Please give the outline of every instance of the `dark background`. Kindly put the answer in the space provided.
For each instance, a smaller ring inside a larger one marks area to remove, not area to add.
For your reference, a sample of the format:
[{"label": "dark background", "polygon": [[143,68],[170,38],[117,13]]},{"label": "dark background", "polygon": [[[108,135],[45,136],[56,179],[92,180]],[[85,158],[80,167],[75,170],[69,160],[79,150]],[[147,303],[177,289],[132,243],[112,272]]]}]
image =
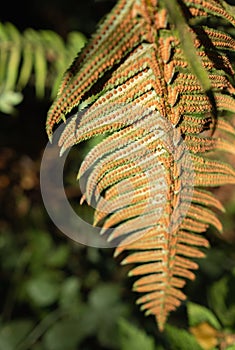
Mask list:
[{"label": "dark background", "polygon": [[[73,242],[66,237],[53,225],[44,208],[40,192],[39,177],[41,155],[48,141],[46,136],[45,125],[47,111],[51,103],[47,96],[39,101],[31,87],[26,87],[24,91],[24,99],[17,109],[17,115],[12,116],[1,114],[0,141],[0,283],[0,350],[27,349],[39,350],[120,349],[117,320],[122,317],[154,338],[156,345],[164,347],[158,349],[174,349],[158,331],[154,319],[143,314],[135,304],[136,295],[131,290],[132,281],[127,276],[128,268],[119,266],[119,261],[113,259],[111,250],[86,247]],[[227,327],[233,334],[235,323],[235,249],[235,202],[234,187],[226,186],[222,189],[214,189],[218,196],[225,204],[228,213],[220,215],[224,225],[224,233],[221,237],[212,228],[206,234],[211,244],[211,248],[207,253],[207,258],[199,262],[200,266],[195,282],[189,282],[185,288],[185,292],[191,301],[208,307],[218,318],[222,328]],[[6,1],[0,15],[0,22],[10,21],[21,31],[29,27],[36,29],[49,29],[55,31],[65,39],[69,31],[81,31],[88,39],[93,32],[98,22],[112,7],[116,1],[95,1],[49,0],[31,1],[15,2]],[[65,174],[70,201],[77,209],[81,194],[75,180],[78,168],[86,149],[84,145],[82,153],[71,152]],[[170,316],[170,324],[188,329],[188,320],[185,302],[181,307]],[[220,304],[214,295],[221,295]]]}]

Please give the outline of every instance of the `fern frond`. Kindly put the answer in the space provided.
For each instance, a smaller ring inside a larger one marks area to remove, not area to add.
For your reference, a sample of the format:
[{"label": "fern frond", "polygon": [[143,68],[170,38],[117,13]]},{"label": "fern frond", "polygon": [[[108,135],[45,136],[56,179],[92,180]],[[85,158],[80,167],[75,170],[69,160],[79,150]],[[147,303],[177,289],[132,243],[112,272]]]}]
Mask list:
[{"label": "fern frond", "polygon": [[51,96],[54,98],[63,73],[67,66],[71,63],[71,59],[79,49],[83,47],[86,41],[85,37],[79,33],[69,33],[66,44],[59,35],[52,31],[46,30],[36,30],[29,28],[22,33],[12,24],[8,23],[0,23],[0,85],[2,91],[15,91],[20,92],[28,84],[35,86],[36,95],[40,98],[44,96],[46,87],[51,89]]},{"label": "fern frond", "polygon": [[186,297],[182,290],[186,280],[196,278],[193,271],[199,267],[193,258],[201,258],[205,255],[199,248],[209,246],[208,241],[200,235],[212,224],[220,232],[223,228],[212,208],[224,211],[222,205],[207,188],[235,183],[235,169],[218,159],[221,152],[234,153],[234,129],[231,119],[235,109],[234,95],[235,91],[234,68],[235,41],[233,35],[216,29],[218,23],[232,29],[235,25],[235,19],[219,0],[120,0],[104,20],[80,54],[65,73],[57,96],[48,113],[46,128],[49,138],[52,137],[53,127],[74,110],[79,111],[79,119],[76,114],[69,120],[59,140],[61,154],[68,148],[96,135],[104,134],[105,138],[90,151],[81,166],[78,177],[86,179],[85,190],[81,202],[85,200],[96,208],[94,224],[102,223],[101,234],[106,235],[108,240],[118,243],[114,255],[125,254],[122,264],[135,264],[128,275],[135,277],[134,291],[144,294],[137,301],[145,312],[155,316],[160,329],[162,330],[170,312],[176,309]]}]

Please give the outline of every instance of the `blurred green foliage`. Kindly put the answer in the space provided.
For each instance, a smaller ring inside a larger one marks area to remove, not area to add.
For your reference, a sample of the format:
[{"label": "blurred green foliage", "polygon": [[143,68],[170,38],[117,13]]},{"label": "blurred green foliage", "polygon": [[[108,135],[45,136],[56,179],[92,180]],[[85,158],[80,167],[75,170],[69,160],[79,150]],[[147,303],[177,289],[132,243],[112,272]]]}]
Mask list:
[{"label": "blurred green foliage", "polygon": [[43,98],[48,90],[50,90],[50,99],[54,98],[57,92],[63,73],[72,62],[73,59],[84,45],[86,41],[85,36],[78,32],[72,32],[68,33],[66,42],[55,32],[48,30],[35,30],[29,27],[22,33],[11,23],[8,22],[4,23],[0,23],[0,53],[0,111],[10,115],[15,112],[14,106],[22,102],[23,96],[22,91],[26,85],[30,85],[34,87],[37,98]]},{"label": "blurred green foliage", "polygon": [[[40,193],[39,176],[41,155],[47,142],[44,129],[46,114],[50,101],[52,84],[47,85],[47,90],[40,100],[35,94],[35,78],[19,92],[12,89],[4,90],[0,95],[1,116],[0,143],[0,292],[0,350],[91,350],[95,349],[146,350],[235,350],[235,220],[235,201],[234,188],[229,186],[222,189],[214,189],[226,205],[226,213],[221,216],[224,226],[224,234],[219,238],[212,228],[205,234],[211,243],[211,248],[206,251],[207,257],[199,262],[200,267],[196,280],[187,284],[184,290],[189,299],[177,310],[172,314],[163,334],[158,332],[154,318],[144,316],[135,305],[135,296],[131,289],[132,280],[127,279],[127,267],[122,267],[113,259],[111,249],[99,249],[83,246],[68,239],[53,225],[44,208]],[[78,208],[81,193],[75,180],[79,164],[91,145],[84,144],[80,152],[71,152],[65,174],[65,180],[69,199],[74,208]],[[80,16],[80,23],[85,23],[84,12],[78,14],[70,10],[66,15],[72,25],[64,31],[74,30],[74,22],[75,14]],[[82,3],[80,7],[86,10],[87,20],[85,35],[98,18],[90,18],[87,12],[89,8]],[[102,4],[102,13],[108,10],[112,1]],[[56,6],[52,2],[50,11],[55,11]],[[72,59],[73,54],[67,52],[67,59]],[[47,8],[47,2],[43,1],[40,6]],[[11,117],[5,114],[18,112]],[[62,25],[58,20],[58,29]],[[85,208],[84,215],[89,215]]]}]

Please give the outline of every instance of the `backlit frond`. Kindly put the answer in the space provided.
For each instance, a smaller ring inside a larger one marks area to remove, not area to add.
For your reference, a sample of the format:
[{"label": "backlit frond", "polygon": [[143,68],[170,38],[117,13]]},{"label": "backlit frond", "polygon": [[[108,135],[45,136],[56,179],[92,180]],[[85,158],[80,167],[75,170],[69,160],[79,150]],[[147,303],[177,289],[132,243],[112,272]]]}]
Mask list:
[{"label": "backlit frond", "polygon": [[[81,53],[66,72],[56,99],[49,110],[46,128],[50,139],[55,125],[66,118],[71,111],[75,113],[68,121],[59,141],[62,153],[70,147],[96,135],[105,136],[85,157],[77,177],[85,180],[84,194],[80,202],[85,200],[96,209],[94,216],[94,225],[102,225],[101,232],[109,241],[116,242],[115,256],[124,255],[122,264],[132,264],[129,275],[135,278],[134,291],[142,293],[137,302],[146,313],[154,315],[161,330],[170,312],[176,309],[186,297],[182,289],[187,279],[195,279],[194,270],[199,267],[193,259],[205,256],[200,247],[208,247],[209,243],[201,234],[211,225],[222,232],[222,226],[213,209],[224,210],[222,205],[206,187],[212,187],[235,183],[235,170],[217,156],[223,152],[235,153],[234,127],[231,121],[235,112],[234,56],[235,50],[235,39],[229,34],[217,29],[218,23],[225,23],[230,28],[235,27],[235,19],[223,6],[223,1],[215,0],[119,0],[111,12],[106,17]],[[173,8],[180,17],[174,17]],[[182,27],[178,18],[183,18]],[[188,33],[184,38],[185,27]]]}]

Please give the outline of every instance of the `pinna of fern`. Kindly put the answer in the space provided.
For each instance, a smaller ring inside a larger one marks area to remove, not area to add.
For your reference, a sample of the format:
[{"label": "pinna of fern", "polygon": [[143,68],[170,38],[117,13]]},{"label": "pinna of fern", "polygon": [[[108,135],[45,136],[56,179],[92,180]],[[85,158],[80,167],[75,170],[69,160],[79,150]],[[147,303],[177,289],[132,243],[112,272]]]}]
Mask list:
[{"label": "pinna of fern", "polygon": [[[192,259],[204,257],[203,248],[210,244],[203,234],[211,224],[222,232],[222,226],[212,208],[223,210],[223,206],[208,189],[212,187],[235,183],[235,171],[228,163],[220,161],[220,154],[235,154],[233,114],[235,110],[235,92],[233,59],[235,52],[235,40],[232,35],[235,19],[220,0],[119,0],[113,9],[106,17],[85,47],[65,73],[57,96],[48,113],[46,128],[49,138],[52,137],[53,127],[72,113],[73,117],[69,119],[59,141],[61,152],[82,141],[101,134],[105,136],[87,155],[79,171],[78,178],[85,178],[86,184],[82,200],[95,207],[94,225],[102,224],[101,234],[106,235],[108,240],[118,242],[114,255],[125,255],[121,263],[133,265],[129,273],[134,279],[134,291],[141,294],[137,302],[146,313],[154,315],[161,331],[170,312],[176,309],[186,297],[183,288],[187,279],[195,279],[194,271],[199,265]],[[230,30],[217,29],[219,23]]]}]

